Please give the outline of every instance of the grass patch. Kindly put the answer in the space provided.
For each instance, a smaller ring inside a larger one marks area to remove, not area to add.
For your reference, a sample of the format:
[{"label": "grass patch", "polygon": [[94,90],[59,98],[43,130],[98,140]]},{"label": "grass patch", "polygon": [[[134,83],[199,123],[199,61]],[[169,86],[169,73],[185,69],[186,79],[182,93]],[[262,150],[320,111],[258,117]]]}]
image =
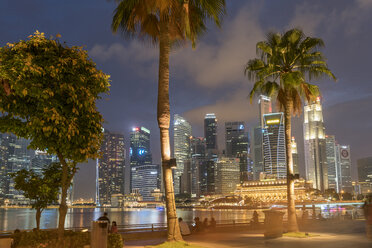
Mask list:
[{"label": "grass patch", "polygon": [[287,233],[283,233],[283,236],[286,237],[302,238],[307,238],[311,237],[320,236],[318,235],[309,233],[301,232],[289,232]]},{"label": "grass patch", "polygon": [[164,243],[154,246],[146,246],[146,248],[206,248],[201,246],[191,244],[184,242],[164,242]]}]

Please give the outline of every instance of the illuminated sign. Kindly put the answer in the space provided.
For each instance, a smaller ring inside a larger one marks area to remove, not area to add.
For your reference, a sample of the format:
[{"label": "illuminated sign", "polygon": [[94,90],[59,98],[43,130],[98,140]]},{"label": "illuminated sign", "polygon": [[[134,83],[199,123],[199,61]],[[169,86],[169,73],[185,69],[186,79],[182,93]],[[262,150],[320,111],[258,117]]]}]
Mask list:
[{"label": "illuminated sign", "polygon": [[143,155],[145,152],[145,150],[143,149],[139,149],[138,152],[139,155]]},{"label": "illuminated sign", "polygon": [[131,157],[133,153],[133,152],[132,148],[129,149],[130,155]]},{"label": "illuminated sign", "polygon": [[136,127],[131,130],[133,131],[139,131],[139,129],[140,128]]},{"label": "illuminated sign", "polygon": [[279,124],[280,122],[280,120],[278,119],[270,119],[272,120],[268,120],[267,119],[266,124]]},{"label": "illuminated sign", "polygon": [[243,130],[244,129],[244,125],[241,124],[239,127],[240,130]]}]

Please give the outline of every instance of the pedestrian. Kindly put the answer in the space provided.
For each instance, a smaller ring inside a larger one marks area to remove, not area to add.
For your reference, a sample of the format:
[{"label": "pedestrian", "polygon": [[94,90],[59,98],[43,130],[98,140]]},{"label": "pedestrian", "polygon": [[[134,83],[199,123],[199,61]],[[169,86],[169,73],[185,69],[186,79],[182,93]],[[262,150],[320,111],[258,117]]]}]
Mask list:
[{"label": "pedestrian", "polygon": [[195,217],[194,219],[193,230],[195,232],[200,232],[202,229],[202,223],[200,221],[199,217]]},{"label": "pedestrian", "polygon": [[257,226],[259,223],[259,216],[257,211],[255,210],[253,213],[251,224],[252,222],[253,226]]},{"label": "pedestrian", "polygon": [[210,226],[209,224],[210,229],[215,230],[216,226],[216,222],[214,218],[212,217],[210,221]]},{"label": "pedestrian", "polygon": [[113,221],[112,224],[111,229],[111,233],[117,233],[118,231],[117,225],[116,221]]},{"label": "pedestrian", "polygon": [[103,216],[99,217],[98,220],[99,221],[106,221],[107,223],[107,227],[110,232],[110,218],[109,220],[107,212],[104,212]]},{"label": "pedestrian", "polygon": [[203,225],[202,226],[204,231],[206,231],[207,230],[209,226],[208,223],[208,218],[205,218],[203,222]]},{"label": "pedestrian", "polygon": [[191,234],[189,227],[187,223],[183,221],[184,220],[180,217],[179,219],[178,217],[179,225],[182,236],[187,236]]}]

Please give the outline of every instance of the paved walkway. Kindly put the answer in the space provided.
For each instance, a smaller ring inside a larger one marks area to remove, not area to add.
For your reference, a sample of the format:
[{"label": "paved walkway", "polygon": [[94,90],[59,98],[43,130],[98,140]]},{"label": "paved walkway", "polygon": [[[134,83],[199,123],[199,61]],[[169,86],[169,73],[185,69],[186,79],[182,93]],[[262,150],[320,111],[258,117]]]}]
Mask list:
[{"label": "paved walkway", "polygon": [[[366,238],[364,231],[364,223],[360,222],[348,221],[350,222],[336,223],[320,223],[302,229],[304,230],[319,230],[318,232],[314,231],[311,231],[311,234],[315,234],[319,236],[304,238],[299,238],[285,237],[274,239],[265,239],[262,233],[257,233],[245,231],[226,233],[215,233],[195,234],[184,238],[186,242],[210,248],[242,247],[255,248],[372,248],[372,242]],[[136,248],[143,247],[147,245],[155,245],[164,242],[164,239],[159,239],[155,240],[129,241],[125,243],[125,248]]]}]

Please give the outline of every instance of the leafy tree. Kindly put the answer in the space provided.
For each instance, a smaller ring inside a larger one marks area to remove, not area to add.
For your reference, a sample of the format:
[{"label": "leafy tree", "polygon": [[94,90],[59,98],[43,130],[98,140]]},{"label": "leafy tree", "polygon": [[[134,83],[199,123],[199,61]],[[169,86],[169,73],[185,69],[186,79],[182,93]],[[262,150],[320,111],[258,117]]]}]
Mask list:
[{"label": "leafy tree", "polygon": [[25,197],[31,200],[31,204],[32,208],[36,209],[36,219],[37,229],[40,230],[40,220],[42,212],[47,206],[57,202],[60,188],[61,184],[61,165],[58,163],[52,163],[47,167],[43,169],[42,175],[39,175],[32,171],[28,171],[24,169],[12,174],[15,184],[15,189],[23,191]]},{"label": "leafy tree", "polygon": [[288,231],[298,231],[298,228],[295,211],[294,186],[294,177],[291,149],[291,119],[292,115],[301,113],[302,107],[302,99],[306,99],[307,102],[312,102],[320,95],[319,88],[315,85],[308,83],[314,79],[319,79],[324,76],[336,79],[332,72],[329,70],[324,57],[318,49],[324,45],[322,40],[318,38],[306,37],[304,33],[298,29],[291,29],[283,34],[277,33],[268,33],[266,40],[257,43],[256,47],[259,58],[249,60],[245,68],[245,73],[249,79],[255,82],[250,94],[251,102],[255,94],[260,93],[276,98],[279,109],[284,111],[285,125],[286,154],[287,172],[288,216]]},{"label": "leafy tree", "polygon": [[187,39],[191,40],[193,47],[198,36],[206,30],[206,22],[212,19],[219,27],[221,18],[225,12],[225,0],[116,0],[118,5],[114,12],[112,24],[112,29],[115,33],[120,29],[124,35],[131,37],[135,37],[141,40],[148,40],[154,44],[159,44],[159,59],[158,92],[157,119],[160,130],[161,155],[165,192],[168,232],[167,241],[177,241],[182,239],[177,220],[175,202],[171,165],[169,133],[170,115],[169,92],[169,56],[172,45],[181,43]]},{"label": "leafy tree", "polygon": [[12,132],[17,135],[31,140],[29,148],[43,150],[51,154],[56,154],[62,166],[61,181],[61,201],[59,209],[59,221],[58,225],[59,239],[62,246],[64,226],[67,209],[66,201],[68,188],[77,169],[77,163],[84,162],[89,158],[97,158],[102,136],[102,125],[103,119],[96,106],[96,101],[102,93],[109,92],[109,76],[97,69],[95,64],[81,47],[69,47],[65,44],[61,44],[58,40],[46,38],[43,33],[36,32],[27,40],[14,43],[9,43],[4,47],[0,48],[0,78],[9,82],[10,90],[9,94],[4,90],[0,92],[0,110],[2,114],[0,118],[0,132]]}]

